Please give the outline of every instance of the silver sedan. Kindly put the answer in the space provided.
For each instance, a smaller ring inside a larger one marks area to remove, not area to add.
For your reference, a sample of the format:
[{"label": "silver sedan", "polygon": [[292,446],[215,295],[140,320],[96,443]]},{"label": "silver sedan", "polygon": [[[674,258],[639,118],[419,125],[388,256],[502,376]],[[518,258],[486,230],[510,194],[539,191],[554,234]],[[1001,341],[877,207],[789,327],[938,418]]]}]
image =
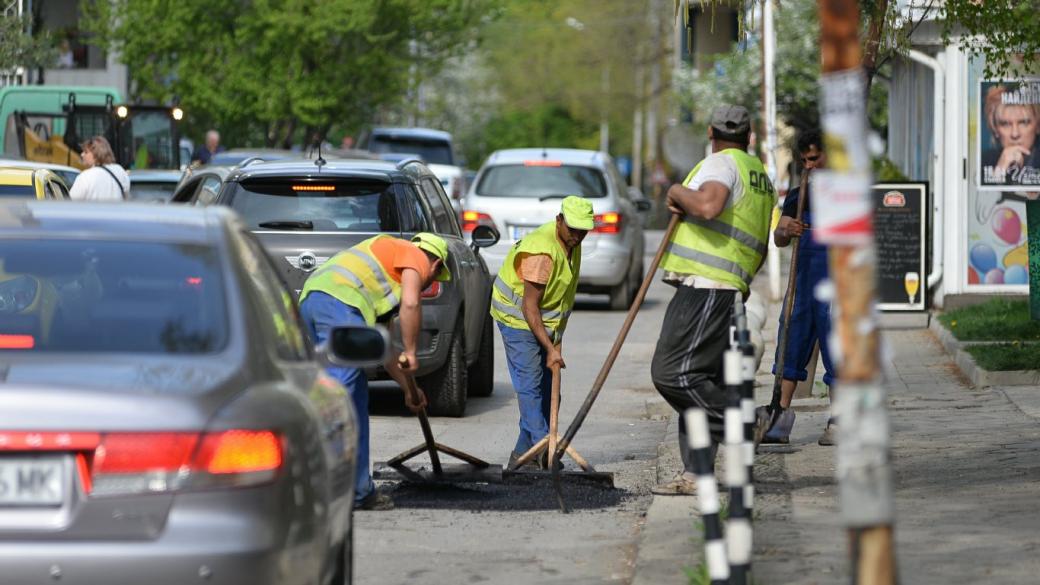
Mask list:
[{"label": "silver sedan", "polygon": [[350,582],[356,436],[355,415],[343,387],[325,374],[318,358],[359,365],[379,362],[386,348],[385,333],[369,328],[335,329],[329,349],[312,349],[301,330],[291,297],[253,235],[227,210],[152,206],[30,203],[0,207],[0,582],[22,585],[41,584],[309,584]]},{"label": "silver sedan", "polygon": [[479,225],[494,225],[501,235],[500,241],[482,252],[492,276],[496,275],[511,247],[528,232],[555,218],[559,211],[561,199],[568,195],[580,195],[592,203],[595,215],[595,227],[583,242],[579,292],[609,295],[612,309],[628,309],[637,292],[643,276],[643,212],[650,210],[650,203],[636,190],[627,188],[609,155],[594,151],[554,148],[500,150],[492,154],[481,168],[463,201],[462,224],[464,232],[471,233]]}]

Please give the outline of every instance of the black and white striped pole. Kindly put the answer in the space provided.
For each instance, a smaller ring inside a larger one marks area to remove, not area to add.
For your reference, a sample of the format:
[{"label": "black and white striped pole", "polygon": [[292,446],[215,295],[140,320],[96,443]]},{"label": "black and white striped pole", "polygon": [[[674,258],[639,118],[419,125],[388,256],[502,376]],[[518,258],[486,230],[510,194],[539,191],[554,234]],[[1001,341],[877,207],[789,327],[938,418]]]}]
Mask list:
[{"label": "black and white striped pole", "polygon": [[754,480],[753,470],[755,450],[754,445],[754,430],[756,415],[754,396],[755,377],[757,372],[757,366],[755,358],[755,348],[751,341],[751,335],[748,325],[747,316],[739,295],[735,304],[736,344],[742,355],[741,360],[741,371],[742,383],[740,389],[741,400],[740,404],[744,428],[744,458],[747,468],[747,483],[744,496],[745,507],[748,511],[749,520],[753,518],[754,498]]},{"label": "black and white striped pole", "polygon": [[730,573],[720,514],[720,506],[718,485],[714,473],[714,452],[711,443],[706,412],[699,408],[690,408],[684,413],[688,435],[689,446],[694,457],[695,472],[697,476],[697,495],[705,533],[705,560],[711,585],[728,585]]},{"label": "black and white striped pole", "polygon": [[750,577],[752,532],[749,512],[745,502],[749,481],[745,445],[745,431],[741,393],[743,384],[742,367],[743,353],[735,348],[731,348],[724,353],[724,378],[728,399],[728,403],[724,413],[725,477],[729,495],[729,516],[726,527],[726,541],[732,585],[747,585]]}]

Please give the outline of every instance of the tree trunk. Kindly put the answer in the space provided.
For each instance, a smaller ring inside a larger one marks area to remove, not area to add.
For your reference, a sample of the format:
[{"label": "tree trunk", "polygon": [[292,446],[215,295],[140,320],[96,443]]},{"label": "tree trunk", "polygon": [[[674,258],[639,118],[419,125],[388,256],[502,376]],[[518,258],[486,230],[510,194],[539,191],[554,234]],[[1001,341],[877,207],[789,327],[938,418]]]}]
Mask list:
[{"label": "tree trunk", "polygon": [[876,69],[881,48],[881,40],[886,23],[886,17],[888,6],[888,0],[878,0],[874,12],[870,17],[870,23],[864,45],[864,51],[862,65],[866,75],[866,94],[869,101],[870,90],[873,79],[876,74]]}]

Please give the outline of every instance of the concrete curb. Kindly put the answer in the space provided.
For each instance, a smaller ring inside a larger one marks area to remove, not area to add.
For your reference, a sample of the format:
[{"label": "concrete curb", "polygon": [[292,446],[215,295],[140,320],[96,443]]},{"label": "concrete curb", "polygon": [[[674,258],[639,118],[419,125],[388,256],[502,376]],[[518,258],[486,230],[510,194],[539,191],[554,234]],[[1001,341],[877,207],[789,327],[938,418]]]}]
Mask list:
[{"label": "concrete curb", "polygon": [[998,386],[1030,386],[1040,384],[1040,370],[989,371],[979,366],[969,352],[965,351],[965,347],[973,344],[960,341],[935,318],[931,320],[929,327],[944,348],[953,358],[954,362],[962,372],[976,387]]}]

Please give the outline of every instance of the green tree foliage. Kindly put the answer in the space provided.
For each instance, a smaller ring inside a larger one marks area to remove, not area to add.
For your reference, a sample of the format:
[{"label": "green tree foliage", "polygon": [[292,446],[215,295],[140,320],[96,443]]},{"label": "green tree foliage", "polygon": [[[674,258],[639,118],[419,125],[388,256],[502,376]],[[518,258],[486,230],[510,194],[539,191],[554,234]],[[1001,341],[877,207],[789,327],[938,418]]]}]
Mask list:
[{"label": "green tree foliage", "polygon": [[405,100],[415,70],[433,74],[447,58],[471,47],[478,39],[479,24],[496,12],[500,0],[322,0],[242,0],[222,2],[195,0],[115,0],[90,3],[88,25],[130,68],[137,96],[167,102],[177,98],[188,115],[189,129],[198,135],[205,127],[220,127],[229,143],[258,143],[287,146],[300,139],[312,140],[336,127],[355,129],[370,121],[376,110]]},{"label": "green tree foliage", "polygon": [[10,14],[0,9],[0,71],[9,71],[21,67],[28,69],[51,66],[57,57],[57,51],[53,40],[50,34],[46,32],[31,35],[27,32],[29,28],[29,19],[28,15],[20,17],[15,14]]},{"label": "green tree foliage", "polygon": [[1040,59],[1040,19],[1037,14],[1040,7],[1035,0],[1014,1],[1010,0],[984,1],[974,0],[945,0],[945,16],[943,34],[946,41],[956,36],[964,49],[984,55],[987,63],[986,74],[991,77],[1011,75],[1034,69]]}]

